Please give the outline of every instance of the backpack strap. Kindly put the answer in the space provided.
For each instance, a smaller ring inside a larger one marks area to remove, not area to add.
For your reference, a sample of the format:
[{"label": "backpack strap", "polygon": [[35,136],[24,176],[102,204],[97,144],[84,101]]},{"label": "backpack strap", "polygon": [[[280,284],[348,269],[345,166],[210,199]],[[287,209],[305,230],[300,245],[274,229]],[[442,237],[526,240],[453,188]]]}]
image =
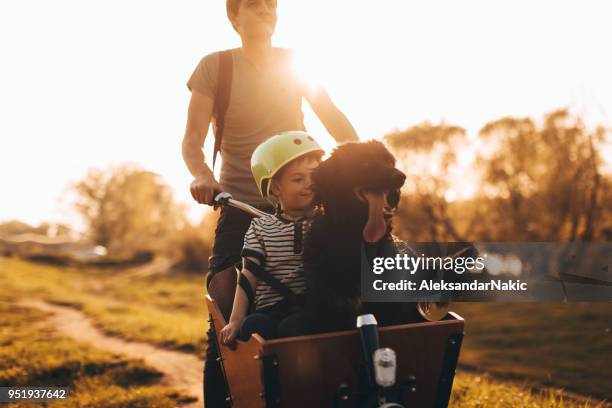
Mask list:
[{"label": "backpack strap", "polygon": [[299,296],[288,287],[270,274],[270,273],[258,264],[248,258],[244,258],[243,263],[243,268],[247,269],[252,273],[259,279],[262,280],[279,293],[286,299],[290,301],[294,304],[299,304],[300,300]]},{"label": "backpack strap", "polygon": [[219,66],[217,78],[217,89],[214,106],[214,116],[215,120],[213,126],[215,138],[213,158],[213,171],[216,162],[216,158],[221,149],[221,144],[225,122],[225,115],[228,109],[231,90],[233,67],[233,62],[231,50],[230,49],[219,52]]}]

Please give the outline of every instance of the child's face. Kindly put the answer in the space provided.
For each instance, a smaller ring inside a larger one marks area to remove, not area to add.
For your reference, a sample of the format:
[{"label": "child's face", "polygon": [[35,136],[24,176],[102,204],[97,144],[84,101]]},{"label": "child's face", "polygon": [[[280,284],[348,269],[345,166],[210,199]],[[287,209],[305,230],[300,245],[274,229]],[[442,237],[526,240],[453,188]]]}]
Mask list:
[{"label": "child's face", "polygon": [[233,16],[232,21],[236,29],[241,36],[252,38],[271,37],[274,32],[277,19],[276,9],[277,5],[276,0],[242,0],[238,9],[237,14]]},{"label": "child's face", "polygon": [[313,198],[311,175],[312,171],[317,167],[320,161],[316,159],[308,159],[290,163],[286,166],[279,178],[272,181],[271,192],[278,198],[284,210],[307,210],[312,208]]}]

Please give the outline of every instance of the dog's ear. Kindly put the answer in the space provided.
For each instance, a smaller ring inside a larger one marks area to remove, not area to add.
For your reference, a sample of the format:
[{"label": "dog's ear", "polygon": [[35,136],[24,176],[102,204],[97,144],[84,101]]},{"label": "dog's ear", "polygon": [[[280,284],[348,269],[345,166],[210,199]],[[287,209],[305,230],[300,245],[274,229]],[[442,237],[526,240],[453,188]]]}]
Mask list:
[{"label": "dog's ear", "polygon": [[350,181],[354,179],[354,167],[350,165],[356,157],[356,151],[360,149],[360,144],[355,142],[346,142],[336,147],[329,157],[318,166],[312,173],[313,189],[315,195],[314,200],[314,204],[333,205],[334,200],[339,200],[346,192],[345,190],[349,187]]},{"label": "dog's ear", "polygon": [[314,193],[314,204],[317,205],[325,204],[329,200],[333,193],[334,185],[334,179],[333,181],[334,174],[333,167],[335,167],[334,162],[329,159],[320,163],[313,171],[311,175],[313,186],[312,188]]}]

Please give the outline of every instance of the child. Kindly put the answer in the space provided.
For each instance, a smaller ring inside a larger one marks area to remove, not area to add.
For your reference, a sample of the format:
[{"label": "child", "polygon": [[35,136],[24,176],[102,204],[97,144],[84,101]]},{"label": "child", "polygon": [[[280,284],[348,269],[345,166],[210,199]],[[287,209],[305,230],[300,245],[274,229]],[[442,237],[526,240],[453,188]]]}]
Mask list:
[{"label": "child", "polygon": [[[236,291],[230,321],[221,331],[221,341],[226,345],[238,338],[245,341],[254,333],[259,333],[263,338],[286,337],[299,332],[300,317],[299,313],[306,287],[303,265],[302,248],[313,206],[310,173],[320,162],[323,151],[314,139],[303,131],[293,131],[276,135],[258,146],[254,152],[251,161],[252,172],[259,190],[264,198],[276,201],[277,209],[276,214],[253,219],[245,236],[242,253],[243,265]],[[247,315],[251,302],[255,307],[254,312]]]}]

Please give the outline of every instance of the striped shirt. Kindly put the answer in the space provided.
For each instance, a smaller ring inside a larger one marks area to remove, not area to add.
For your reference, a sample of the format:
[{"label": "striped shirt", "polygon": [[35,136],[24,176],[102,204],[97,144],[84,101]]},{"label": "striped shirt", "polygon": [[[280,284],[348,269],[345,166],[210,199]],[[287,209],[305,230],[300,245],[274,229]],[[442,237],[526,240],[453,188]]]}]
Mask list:
[{"label": "striped shirt", "polygon": [[[244,244],[241,256],[256,258],[260,263],[271,275],[297,294],[305,293],[306,287],[303,264],[303,244],[305,235],[309,225],[309,220],[292,221],[284,219],[277,215],[271,215],[258,218],[253,218],[244,239]],[[259,279],[255,290],[255,307],[259,309],[273,305],[285,298],[263,280]]]}]

